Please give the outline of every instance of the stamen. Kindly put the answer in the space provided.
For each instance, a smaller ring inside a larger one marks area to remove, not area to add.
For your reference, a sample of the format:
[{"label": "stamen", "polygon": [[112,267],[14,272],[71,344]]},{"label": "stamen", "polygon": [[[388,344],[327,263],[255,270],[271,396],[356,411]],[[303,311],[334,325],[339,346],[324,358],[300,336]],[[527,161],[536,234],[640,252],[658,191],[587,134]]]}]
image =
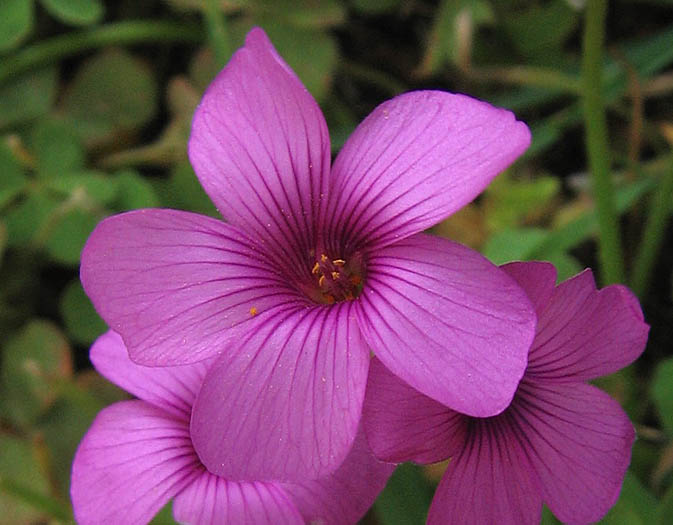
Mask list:
[{"label": "stamen", "polygon": [[362,279],[361,275],[362,269],[362,258],[357,253],[353,259],[349,258],[347,263],[346,259],[338,258],[330,259],[325,253],[321,253],[311,268],[311,274],[316,276],[317,286],[310,294],[318,302],[329,304],[337,302],[354,300],[360,294]]}]

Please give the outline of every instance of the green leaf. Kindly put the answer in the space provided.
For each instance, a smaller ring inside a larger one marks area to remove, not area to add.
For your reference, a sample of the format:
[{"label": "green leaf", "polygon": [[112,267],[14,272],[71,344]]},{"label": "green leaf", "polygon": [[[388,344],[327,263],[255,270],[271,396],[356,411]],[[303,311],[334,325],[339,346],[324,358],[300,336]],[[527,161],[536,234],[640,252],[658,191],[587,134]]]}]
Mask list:
[{"label": "green leaf", "polygon": [[186,78],[176,77],[169,82],[167,90],[167,96],[171,119],[157,140],[151,143],[125,150],[119,151],[102,159],[101,163],[109,167],[114,167],[136,165],[148,165],[165,167],[174,165],[188,160],[187,151],[187,145],[191,130],[191,123],[193,114],[200,100],[199,94]]},{"label": "green leaf", "polygon": [[401,0],[353,0],[352,5],[355,9],[366,14],[377,14],[392,10],[398,6]]},{"label": "green leaf", "polygon": [[397,525],[420,524],[425,523],[428,509],[432,500],[432,490],[422,473],[421,468],[410,463],[405,463],[398,466],[374,504],[374,508],[377,519],[383,525]]},{"label": "green leaf", "polygon": [[654,522],[656,516],[657,500],[652,494],[638,479],[631,471],[627,471],[622,488],[620,497],[615,506],[611,509],[600,523],[604,525],[649,525]]},{"label": "green leaf", "polygon": [[68,211],[58,217],[52,225],[46,239],[45,246],[46,251],[55,261],[67,265],[78,265],[81,251],[87,239],[99,221],[99,217],[87,211],[75,208]]},{"label": "green leaf", "polygon": [[116,133],[137,129],[151,119],[156,112],[158,92],[155,80],[149,69],[144,63],[122,50],[108,50],[94,57],[85,63],[77,73],[65,97],[63,105],[65,113],[75,125],[86,144],[98,144],[112,139]]},{"label": "green leaf", "polygon": [[220,217],[215,207],[199,183],[193,170],[189,163],[183,163],[178,165],[172,170],[170,178],[166,184],[159,185],[155,187],[160,193],[162,205],[166,207],[184,209],[216,217]]},{"label": "green leaf", "polygon": [[150,523],[150,525],[173,525],[177,522],[173,519],[172,508],[172,502],[169,502],[164,506],[158,514],[154,517]]},{"label": "green leaf", "polygon": [[664,429],[669,436],[673,436],[673,382],[671,379],[673,376],[673,358],[669,358],[658,363],[652,380],[650,393],[655,405],[659,419]]},{"label": "green leaf", "polygon": [[486,223],[491,230],[495,231],[516,226],[528,218],[533,217],[541,213],[560,189],[560,183],[557,177],[546,176],[542,175],[529,180],[519,180],[512,177],[508,172],[495,179],[486,190],[483,199],[483,208],[486,215]]},{"label": "green leaf", "polygon": [[669,525],[670,523],[671,517],[673,517],[673,485],[670,485],[666,491],[657,509],[657,525]]},{"label": "green leaf", "polygon": [[487,241],[482,249],[483,254],[495,264],[503,264],[511,261],[531,259],[531,255],[538,246],[546,239],[548,232],[540,228],[519,228],[517,229],[506,229],[493,234]]},{"label": "green leaf", "polygon": [[47,321],[33,320],[14,336],[9,338],[4,346],[2,367],[0,371],[0,385],[2,389],[0,400],[2,411],[7,418],[23,429],[29,425],[55,401],[57,394],[57,387],[63,379],[71,376],[73,365],[68,342],[57,326]]},{"label": "green leaf", "polygon": [[[670,44],[673,37],[673,26],[669,25],[667,29],[630,42],[624,46],[624,54],[629,63],[633,65],[640,76],[643,78],[656,74],[668,66],[673,62],[673,48]],[[623,64],[613,59],[606,68],[606,73],[608,80],[612,77],[618,77],[615,81],[626,83]]]},{"label": "green leaf", "polygon": [[556,252],[549,253],[544,256],[543,260],[546,260],[554,265],[557,271],[557,282],[561,282],[576,275],[584,269],[583,265],[574,257],[564,252],[554,251]]},{"label": "green leaf", "polygon": [[560,525],[561,523],[552,513],[549,508],[545,505],[543,505],[543,509],[542,514],[541,521],[540,525]]},{"label": "green leaf", "polygon": [[78,373],[75,382],[77,387],[89,393],[97,400],[105,406],[119,401],[132,399],[131,395],[102,376],[95,369],[88,369]]},{"label": "green leaf", "polygon": [[541,5],[537,4],[531,5],[524,10],[515,10],[507,9],[503,11],[504,18],[502,26],[507,32],[519,52],[530,58],[543,58],[548,66],[551,54],[560,57],[563,43],[575,29],[579,20],[579,13],[569,5],[566,0],[552,0]]},{"label": "green leaf", "polygon": [[5,221],[8,233],[8,246],[12,247],[29,244],[36,241],[46,224],[49,218],[58,205],[58,200],[42,191],[36,191],[31,193],[22,202],[10,208],[5,217]]},{"label": "green leaf", "polygon": [[0,128],[11,126],[40,116],[48,112],[54,103],[58,86],[58,69],[54,66],[43,69],[29,72],[14,78],[7,82],[0,84]]},{"label": "green leaf", "polygon": [[115,181],[117,188],[117,197],[114,203],[115,210],[123,211],[133,209],[159,207],[159,199],[154,189],[150,183],[137,172],[129,169],[118,172],[115,176]]},{"label": "green leaf", "polygon": [[27,180],[21,167],[10,149],[5,142],[0,142],[0,210],[19,194],[26,184]]},{"label": "green leaf", "polygon": [[253,15],[256,24],[262,19],[266,19],[270,25],[259,24],[268,31],[271,26],[286,26],[289,30],[290,26],[297,29],[308,28],[322,28],[334,26],[342,22],[345,18],[345,8],[336,0],[322,0],[318,2],[314,0],[249,0],[249,8]]},{"label": "green leaf", "polygon": [[44,516],[38,505],[33,504],[29,499],[17,493],[16,487],[25,487],[38,494],[47,494],[49,490],[49,482],[38,462],[35,451],[27,440],[22,440],[8,435],[0,434],[0,471],[2,475],[0,479],[0,514],[2,523],[32,523],[39,522]]},{"label": "green leaf", "polygon": [[74,129],[66,122],[49,119],[41,122],[33,129],[33,150],[37,159],[37,174],[42,177],[47,178],[59,177],[69,172],[83,168],[85,161],[85,153],[81,142]]},{"label": "green leaf", "polygon": [[97,337],[107,330],[107,324],[99,317],[89,299],[86,295],[80,283],[79,279],[74,279],[65,288],[60,298],[59,307],[67,332],[75,341],[87,345],[91,344]]},{"label": "green leaf", "polygon": [[33,0],[3,0],[0,3],[0,52],[13,48],[26,38],[31,31],[34,23],[34,11]]},{"label": "green leaf", "polygon": [[55,483],[61,496],[67,498],[69,494],[70,471],[75,451],[84,434],[90,426],[97,413],[104,407],[104,403],[72,381],[63,385],[61,397],[57,401],[41,419],[38,428],[43,435],[48,450],[51,469]]},{"label": "green leaf", "polygon": [[3,222],[0,221],[0,266],[2,266],[2,261],[6,244],[7,242],[7,231],[6,227]]},{"label": "green leaf", "polygon": [[55,179],[51,179],[45,182],[45,187],[58,194],[60,198],[66,198],[76,202],[81,205],[89,208],[96,204],[109,204],[115,201],[118,196],[118,187],[115,180],[103,172],[93,171],[82,171],[74,173],[68,173]]},{"label": "green leaf", "polygon": [[[598,226],[595,210],[591,210],[576,219],[550,232],[545,241],[539,245],[536,251],[532,254],[532,258],[543,258],[545,253],[563,252],[568,250],[595,234]],[[635,201],[652,189],[656,181],[650,178],[644,178],[616,189],[615,202],[617,210],[620,214],[628,210]]]},{"label": "green leaf", "polygon": [[644,405],[641,398],[642,394],[639,390],[639,382],[636,378],[635,370],[633,366],[629,366],[618,371],[592,380],[593,384],[602,390],[606,391],[609,395],[617,400],[629,417],[633,420],[640,420],[643,416]]},{"label": "green leaf", "polygon": [[104,12],[104,6],[100,0],[41,0],[41,3],[50,14],[64,23],[72,25],[89,25],[98,22],[102,19]]},{"label": "green leaf", "polygon": [[540,254],[540,248],[551,233],[541,228],[519,228],[511,230],[504,230],[491,236],[485,244],[482,253],[495,264],[503,264],[507,262],[539,259],[548,261],[554,265],[557,271],[557,281],[561,282],[581,271],[582,267],[575,258],[562,251],[556,250]]}]

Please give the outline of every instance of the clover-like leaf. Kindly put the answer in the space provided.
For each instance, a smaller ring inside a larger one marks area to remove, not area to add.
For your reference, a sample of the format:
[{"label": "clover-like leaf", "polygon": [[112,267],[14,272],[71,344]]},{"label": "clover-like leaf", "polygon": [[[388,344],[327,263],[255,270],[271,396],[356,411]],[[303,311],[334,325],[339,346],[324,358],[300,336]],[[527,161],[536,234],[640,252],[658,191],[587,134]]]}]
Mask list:
[{"label": "clover-like leaf", "polygon": [[100,21],[104,14],[104,4],[99,0],[41,0],[42,5],[56,18],[65,23],[71,25],[89,25]]},{"label": "clover-like leaf", "polygon": [[146,123],[153,117],[156,111],[158,94],[155,79],[146,64],[123,50],[108,50],[92,58],[80,68],[64,98],[63,108],[67,116],[76,126],[85,143],[96,145],[111,139],[116,133],[134,130]]},{"label": "clover-like leaf", "polygon": [[18,426],[24,428],[33,423],[56,399],[58,382],[72,375],[73,364],[68,342],[58,327],[50,322],[42,320],[32,320],[17,333],[7,339],[4,348],[2,366],[0,373],[0,386],[2,394],[0,400],[2,411],[7,418]]},{"label": "clover-like leaf", "polygon": [[65,324],[66,329],[69,335],[76,341],[89,346],[100,335],[106,331],[107,327],[104,321],[99,317],[83,289],[80,283],[79,279],[73,279],[66,287],[62,293],[59,303],[60,312]]},{"label": "clover-like leaf", "polygon": [[[0,84],[0,128],[11,126],[40,116],[48,112],[54,103],[58,86],[58,72],[55,66],[50,67],[22,74]],[[0,6],[5,4],[1,1]]]},{"label": "clover-like leaf", "polygon": [[24,40],[31,31],[34,23],[34,8],[32,0],[3,0],[0,3],[0,51],[8,50],[16,46]]}]

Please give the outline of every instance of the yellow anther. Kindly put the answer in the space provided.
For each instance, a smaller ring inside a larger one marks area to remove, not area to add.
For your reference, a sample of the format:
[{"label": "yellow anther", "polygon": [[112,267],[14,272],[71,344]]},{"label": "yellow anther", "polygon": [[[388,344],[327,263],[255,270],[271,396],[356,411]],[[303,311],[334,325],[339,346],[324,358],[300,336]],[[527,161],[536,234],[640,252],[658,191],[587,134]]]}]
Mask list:
[{"label": "yellow anther", "polygon": [[252,306],[249,311],[251,316],[253,316],[257,315],[258,311],[256,307]]},{"label": "yellow anther", "polygon": [[320,266],[318,262],[316,262],[312,269],[312,274],[316,275],[319,272]]},{"label": "yellow anther", "polygon": [[332,271],[331,274],[332,279],[336,281],[339,277],[340,273],[336,271]]},{"label": "yellow anther", "polygon": [[341,259],[336,259],[331,262],[336,266],[340,266],[341,267],[345,265],[345,260]]},{"label": "yellow anther", "polygon": [[323,262],[324,263],[328,261],[328,257],[324,254],[322,254],[320,258],[321,262]]},{"label": "yellow anther", "polygon": [[318,281],[319,286],[322,287],[324,286],[326,280],[324,275],[321,275],[321,276]]}]

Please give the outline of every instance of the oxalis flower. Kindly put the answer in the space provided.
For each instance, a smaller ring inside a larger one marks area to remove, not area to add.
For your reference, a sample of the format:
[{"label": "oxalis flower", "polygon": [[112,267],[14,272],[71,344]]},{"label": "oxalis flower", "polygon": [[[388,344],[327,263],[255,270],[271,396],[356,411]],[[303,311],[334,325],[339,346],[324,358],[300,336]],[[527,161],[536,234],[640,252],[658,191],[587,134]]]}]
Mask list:
[{"label": "oxalis flower", "polygon": [[255,28],[208,89],[194,115],[188,153],[199,180],[227,222],[180,211],[140,210],[105,219],[93,232],[82,253],[81,280],[100,316],[122,337],[134,362],[155,366],[182,365],[218,355],[196,399],[191,424],[195,448],[208,470],[231,479],[291,480],[320,477],[333,471],[344,459],[357,433],[371,351],[393,372],[435,400],[477,417],[496,414],[507,406],[524,371],[528,346],[534,334],[534,312],[527,297],[509,276],[475,252],[456,243],[419,233],[469,202],[529,145],[529,130],[509,112],[462,95],[433,91],[412,92],[383,103],[354,131],[330,169],[330,143],[325,121],[315,101],[274,49],[262,30]]},{"label": "oxalis flower", "polygon": [[511,404],[502,414],[489,418],[475,418],[458,413],[422,394],[393,375],[376,359],[371,366],[363,420],[369,444],[378,458],[393,462],[412,461],[428,464],[452,457],[436,492],[428,516],[428,524],[539,524],[543,501],[563,523],[586,523],[598,521],[617,500],[629,461],[635,434],[629,419],[616,401],[585,381],[614,372],[635,360],[645,347],[648,331],[638,302],[628,289],[619,285],[612,285],[598,291],[588,270],[557,286],[555,269],[549,263],[513,263],[503,268],[524,287],[535,307],[539,318],[535,340],[530,350],[528,367]]},{"label": "oxalis flower", "polygon": [[173,498],[173,515],[178,522],[193,524],[301,524],[305,523],[340,524],[355,524],[365,513],[384,486],[394,467],[375,461],[361,432],[345,461],[335,473],[320,480],[286,483],[252,481],[242,482],[230,481],[209,472],[202,464],[192,446],[189,427],[191,408],[207,369],[204,362],[179,367],[155,368],[139,366],[130,361],[126,348],[118,334],[110,331],[94,342],[90,356],[97,370],[111,381],[141,399],[118,402],[104,409],[97,417],[77,449],[72,469],[71,494],[75,516],[79,524],[122,523],[127,525],[147,523],[167,503]]}]

